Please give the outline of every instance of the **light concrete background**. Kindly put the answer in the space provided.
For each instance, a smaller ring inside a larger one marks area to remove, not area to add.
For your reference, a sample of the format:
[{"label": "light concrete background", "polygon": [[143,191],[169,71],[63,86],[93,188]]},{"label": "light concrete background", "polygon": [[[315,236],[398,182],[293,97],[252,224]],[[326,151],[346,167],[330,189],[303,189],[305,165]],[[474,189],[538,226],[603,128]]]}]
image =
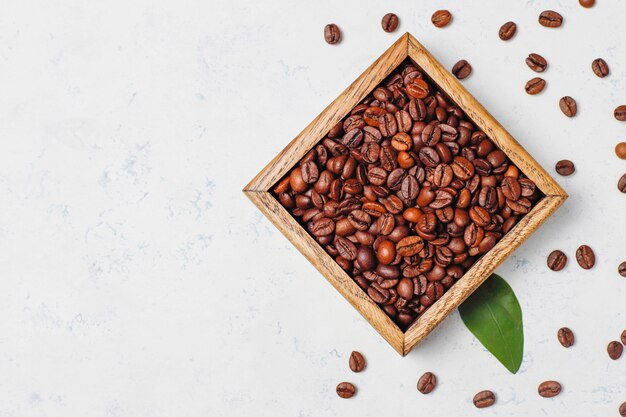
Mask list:
[{"label": "light concrete background", "polygon": [[[3,2],[0,23],[0,417],[63,416],[295,416],[617,416],[619,404],[626,400],[626,358],[610,362],[605,346],[626,328],[626,279],[616,274],[617,265],[626,258],[626,196],[616,190],[617,179],[626,171],[626,162],[616,159],[612,147],[626,136],[626,125],[612,118],[613,108],[626,102],[626,1],[600,0],[594,9],[582,9],[576,0],[390,1],[183,0],[177,1],[23,1]],[[544,166],[551,170],[558,159],[574,160],[577,174],[559,180],[571,197],[555,215],[498,270],[515,289],[523,308],[525,324],[525,358],[519,374],[511,375],[475,340],[455,313],[406,358],[400,358],[240,192],[244,185],[315,116],[406,30],[412,32],[448,69],[461,57],[471,62],[475,73],[463,83]],[[535,97],[525,95],[523,84],[535,75],[523,63],[529,52],[541,53],[549,62],[546,91]],[[586,242],[597,252],[596,268],[583,272],[573,259],[575,248]],[[537,14],[550,7],[566,17],[563,27],[555,31],[538,26]],[[571,257],[567,269],[557,274],[546,269],[545,256],[557,247]],[[416,379],[427,369],[436,373],[441,383],[426,397],[415,391]],[[492,388],[499,399],[493,408],[477,411],[470,402],[475,392]],[[562,381],[564,393],[553,399],[539,398],[536,385],[547,378]],[[340,25],[345,39],[338,46],[324,44],[321,30],[329,21]],[[362,350],[368,361],[367,371],[353,375],[346,366],[350,350]],[[558,98],[571,94],[578,102],[580,115],[570,120],[559,113]],[[450,8],[455,18],[449,28],[435,29],[429,17],[438,8]],[[575,330],[576,345],[567,351],[556,342],[556,330],[565,324]],[[343,379],[357,383],[360,392],[351,400],[339,400],[333,390]],[[380,29],[380,18],[392,10],[402,21],[398,32],[389,35]],[[518,22],[518,34],[510,43],[498,40],[498,27],[509,19]],[[595,77],[589,66],[596,56],[606,58],[612,73],[606,80]]]}]

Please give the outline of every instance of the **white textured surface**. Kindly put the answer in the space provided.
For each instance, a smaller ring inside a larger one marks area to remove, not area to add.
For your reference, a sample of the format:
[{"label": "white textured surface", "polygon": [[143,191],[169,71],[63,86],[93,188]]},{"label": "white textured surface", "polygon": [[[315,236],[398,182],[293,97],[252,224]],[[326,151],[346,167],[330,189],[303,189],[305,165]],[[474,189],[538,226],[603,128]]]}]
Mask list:
[{"label": "white textured surface", "polygon": [[[616,182],[626,167],[612,152],[617,141],[626,139],[626,124],[613,120],[612,108],[626,102],[626,1],[600,0],[594,9],[582,9],[576,0],[540,1],[332,1],[242,0],[176,1],[24,1],[4,2],[0,19],[0,402],[0,416],[437,416],[617,416],[619,403],[626,401],[626,358],[610,362],[605,346],[626,327],[626,280],[615,273],[618,263],[626,259],[625,196],[616,191]],[[464,84],[546,168],[565,157],[576,162],[577,174],[559,180],[571,196],[563,208],[498,270],[516,290],[525,315],[526,354],[520,373],[512,376],[479,345],[454,314],[406,358],[399,357],[255,208],[239,189],[401,34],[409,30],[449,68],[461,57],[470,60],[475,72]],[[547,89],[537,97],[526,96],[522,85],[534,75],[523,62],[530,51],[548,58]],[[599,262],[592,271],[582,271],[572,258],[576,247],[584,242],[594,247]],[[422,396],[414,389],[417,378],[428,369],[438,374],[440,385],[431,395]],[[538,13],[549,7],[566,16],[561,30],[546,29],[536,23]],[[547,271],[544,259],[553,248],[562,248],[571,259],[562,273]],[[547,378],[562,381],[565,391],[553,400],[536,395],[537,384]],[[499,402],[489,410],[476,410],[470,402],[474,392],[494,389]],[[352,374],[346,365],[350,350],[362,350],[370,364],[363,374]],[[344,42],[332,47],[322,41],[322,27],[334,21],[343,29]],[[558,98],[571,94],[579,103],[579,116],[569,121],[558,110]],[[355,381],[361,392],[351,400],[338,400],[333,388],[341,380]],[[446,7],[455,15],[450,28],[436,29],[429,22],[433,10]],[[577,345],[566,351],[555,341],[556,330],[566,324],[576,333]],[[385,34],[380,28],[380,17],[391,10],[402,18],[397,34]],[[496,37],[500,24],[514,19],[520,27],[514,40],[504,43]],[[591,73],[590,62],[604,56],[612,74],[601,81]]]}]

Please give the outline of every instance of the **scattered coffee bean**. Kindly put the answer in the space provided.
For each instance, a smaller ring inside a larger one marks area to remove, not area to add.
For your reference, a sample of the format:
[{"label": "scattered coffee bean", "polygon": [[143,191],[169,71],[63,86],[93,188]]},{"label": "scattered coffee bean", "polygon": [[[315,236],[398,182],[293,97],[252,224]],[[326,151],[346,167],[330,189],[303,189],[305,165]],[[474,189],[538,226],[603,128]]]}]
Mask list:
[{"label": "scattered coffee bean", "polygon": [[555,250],[548,255],[547,264],[550,269],[554,271],[560,271],[566,266],[567,262],[567,256],[563,252],[559,250]]},{"label": "scattered coffee bean", "polygon": [[564,115],[568,117],[574,117],[577,113],[577,103],[573,98],[569,96],[566,96],[561,98],[559,102],[559,106]]},{"label": "scattered coffee bean", "polygon": [[618,272],[622,277],[626,277],[626,261],[625,261],[621,263],[618,268]]},{"label": "scattered coffee bean", "polygon": [[491,250],[533,207],[544,195],[507,157],[484,132],[417,67],[408,62],[388,76],[341,121],[330,130],[274,188],[274,196],[371,299],[402,329],[406,329],[464,275],[480,257]]},{"label": "scattered coffee bean", "polygon": [[384,31],[389,33],[394,32],[397,28],[399,24],[399,19],[397,15],[393,13],[389,13],[385,15],[384,15],[381,22],[381,25]]},{"label": "scattered coffee bean", "polygon": [[356,392],[356,388],[352,383],[346,382],[342,382],[337,385],[336,390],[337,395],[342,398],[346,398],[344,399],[350,398],[354,396]]},{"label": "scattered coffee bean", "polygon": [[557,335],[557,337],[560,343],[563,347],[567,348],[571,347],[574,343],[574,335],[570,328],[564,327],[560,329],[559,328]]},{"label": "scattered coffee bean", "polygon": [[619,159],[626,159],[626,142],[621,142],[617,144],[615,148],[615,153]]},{"label": "scattered coffee bean", "polygon": [[509,21],[502,25],[499,31],[499,36],[501,40],[506,41],[511,39],[516,33],[516,31],[517,27],[515,23],[511,21]]},{"label": "scattered coffee bean", "polygon": [[460,60],[454,65],[452,69],[452,73],[459,79],[461,79],[461,80],[466,78],[471,74],[472,70],[472,66],[465,60]]},{"label": "scattered coffee bean", "polygon": [[492,391],[486,390],[478,393],[474,396],[473,401],[475,407],[480,408],[484,408],[492,406],[496,400],[495,395]]},{"label": "scattered coffee bean", "polygon": [[579,0],[579,2],[582,7],[589,8],[593,7],[595,4],[595,0]]},{"label": "scattered coffee bean", "polygon": [[556,28],[561,26],[563,22],[563,18],[561,14],[551,10],[547,10],[542,12],[539,16],[538,20],[541,25],[545,27],[552,28]]},{"label": "scattered coffee bean", "polygon": [[617,341],[612,341],[608,344],[607,349],[607,351],[609,356],[612,360],[616,360],[620,358],[622,354],[623,350],[623,344]]},{"label": "scattered coffee bean", "polygon": [[419,379],[417,383],[417,390],[423,394],[427,394],[433,391],[436,386],[437,382],[437,378],[434,374],[430,372],[425,372]]},{"label": "scattered coffee bean", "polygon": [[550,398],[555,396],[560,393],[562,388],[560,383],[556,381],[546,381],[539,384],[538,391],[539,395],[545,398]]},{"label": "scattered coffee bean", "polygon": [[626,330],[623,330],[622,334],[621,332],[621,337],[620,341],[621,339],[622,344],[626,346]]},{"label": "scattered coffee bean", "polygon": [[599,77],[599,78],[603,78],[607,76],[609,73],[609,68],[606,62],[601,58],[596,58],[592,63],[592,69],[595,75]]},{"label": "scattered coffee bean", "polygon": [[616,107],[614,111],[614,117],[619,121],[626,121],[626,105],[621,105],[617,107]]},{"label": "scattered coffee bean", "polygon": [[339,28],[336,24],[327,24],[324,29],[324,35],[325,41],[329,44],[335,44],[341,41],[341,32]]},{"label": "scattered coffee bean", "polygon": [[435,12],[434,12],[431,18],[431,23],[432,21],[433,25],[439,28],[447,26],[450,22],[452,18],[452,17],[451,13],[447,10],[439,10]]},{"label": "scattered coffee bean", "polygon": [[624,174],[618,181],[618,185],[617,183],[618,188],[622,193],[626,193],[626,174]]},{"label": "scattered coffee bean", "polygon": [[585,245],[581,245],[576,252],[576,258],[579,265],[584,269],[591,269],[595,264],[595,255],[593,251],[589,246]]},{"label": "scattered coffee bean", "polygon": [[528,55],[525,61],[528,67],[534,71],[540,73],[545,71],[548,65],[546,60],[540,54],[532,53]]},{"label": "scattered coffee bean", "polygon": [[535,95],[541,92],[545,88],[546,82],[546,81],[541,78],[537,77],[535,77],[527,82],[525,86],[525,91],[530,95]]},{"label": "scattered coffee bean", "polygon": [[365,368],[366,364],[365,358],[363,356],[360,352],[354,351],[353,351],[350,356],[349,361],[349,365],[350,369],[354,372],[360,372]]},{"label": "scattered coffee bean", "polygon": [[555,168],[556,172],[561,175],[563,176],[567,176],[572,175],[575,171],[575,167],[572,161],[568,160],[561,160],[556,163]]},{"label": "scattered coffee bean", "polygon": [[619,408],[619,412],[621,417],[626,417],[626,402],[623,402]]}]

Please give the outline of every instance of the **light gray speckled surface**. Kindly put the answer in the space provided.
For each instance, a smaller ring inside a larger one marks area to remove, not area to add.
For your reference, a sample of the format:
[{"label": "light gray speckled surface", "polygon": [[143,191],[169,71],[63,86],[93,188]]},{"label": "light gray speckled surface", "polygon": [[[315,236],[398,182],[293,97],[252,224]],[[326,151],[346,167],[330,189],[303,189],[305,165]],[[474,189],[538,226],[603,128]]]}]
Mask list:
[{"label": "light gray speckled surface", "polygon": [[[615,122],[611,109],[626,102],[626,1],[600,0],[593,10],[582,9],[575,0],[513,1],[322,1],[246,0],[97,2],[64,0],[45,2],[25,1],[4,3],[0,20],[0,417],[67,416],[150,417],[173,416],[507,416],[617,416],[617,406],[626,399],[626,358],[611,362],[605,348],[626,326],[626,280],[615,273],[618,263],[626,259],[626,197],[616,191],[616,182],[626,167],[612,152],[617,140],[626,140],[626,124]],[[519,375],[511,375],[471,337],[456,313],[405,359],[398,356],[239,191],[258,171],[404,31],[410,31],[448,67],[461,58],[469,59],[475,72],[464,84],[543,165],[551,169],[559,158],[575,160],[577,174],[559,181],[572,196],[555,216],[498,269],[516,291],[525,313],[526,355]],[[545,256],[556,247],[571,255],[582,242],[594,247],[599,262],[592,271],[582,271],[573,261],[558,275],[545,268]],[[535,75],[523,63],[527,53],[537,52],[549,59],[548,86],[541,96],[527,97],[522,85]],[[537,14],[548,7],[561,11],[567,20],[560,30],[547,30],[536,23]],[[416,378],[428,369],[437,373],[441,384],[430,396],[421,396],[415,389]],[[537,397],[536,385],[547,378],[563,382],[563,394],[550,400]],[[489,410],[476,410],[470,402],[474,392],[494,389],[499,402]],[[346,364],[351,349],[362,350],[370,363],[364,374],[352,375]],[[430,13],[445,6],[454,12],[453,25],[441,31],[430,25]],[[322,27],[334,21],[343,29],[344,41],[333,48],[322,41]],[[571,94],[579,102],[579,116],[569,121],[558,110],[558,98]],[[337,399],[333,388],[341,379],[358,383],[359,395],[349,401]],[[567,351],[555,342],[556,330],[564,324],[576,331],[577,344]],[[382,14],[395,10],[402,22],[397,34],[382,33],[379,24]],[[496,30],[506,20],[518,21],[519,33],[509,44],[499,41]],[[590,62],[601,55],[609,63],[612,75],[601,81],[590,70]]]}]

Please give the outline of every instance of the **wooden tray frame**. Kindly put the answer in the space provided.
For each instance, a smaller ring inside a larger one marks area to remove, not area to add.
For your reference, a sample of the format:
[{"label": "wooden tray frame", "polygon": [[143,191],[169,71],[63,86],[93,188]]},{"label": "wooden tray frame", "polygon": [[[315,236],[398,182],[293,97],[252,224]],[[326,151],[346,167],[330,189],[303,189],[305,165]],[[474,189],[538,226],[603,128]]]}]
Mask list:
[{"label": "wooden tray frame", "polygon": [[[264,168],[253,179],[242,191],[264,214],[379,333],[397,352],[404,356],[423,339],[489,277],[491,273],[561,205],[568,196],[556,182],[499,123],[484,108],[411,34],[406,33],[399,39],[368,68]],[[344,117],[381,82],[408,57],[420,67],[471,119],[537,186],[545,195],[529,213],[486,254],[475,263],[458,282],[427,310],[404,332],[369,297],[271,194],[270,189],[290,171],[307,152],[318,143],[333,126]]]}]

